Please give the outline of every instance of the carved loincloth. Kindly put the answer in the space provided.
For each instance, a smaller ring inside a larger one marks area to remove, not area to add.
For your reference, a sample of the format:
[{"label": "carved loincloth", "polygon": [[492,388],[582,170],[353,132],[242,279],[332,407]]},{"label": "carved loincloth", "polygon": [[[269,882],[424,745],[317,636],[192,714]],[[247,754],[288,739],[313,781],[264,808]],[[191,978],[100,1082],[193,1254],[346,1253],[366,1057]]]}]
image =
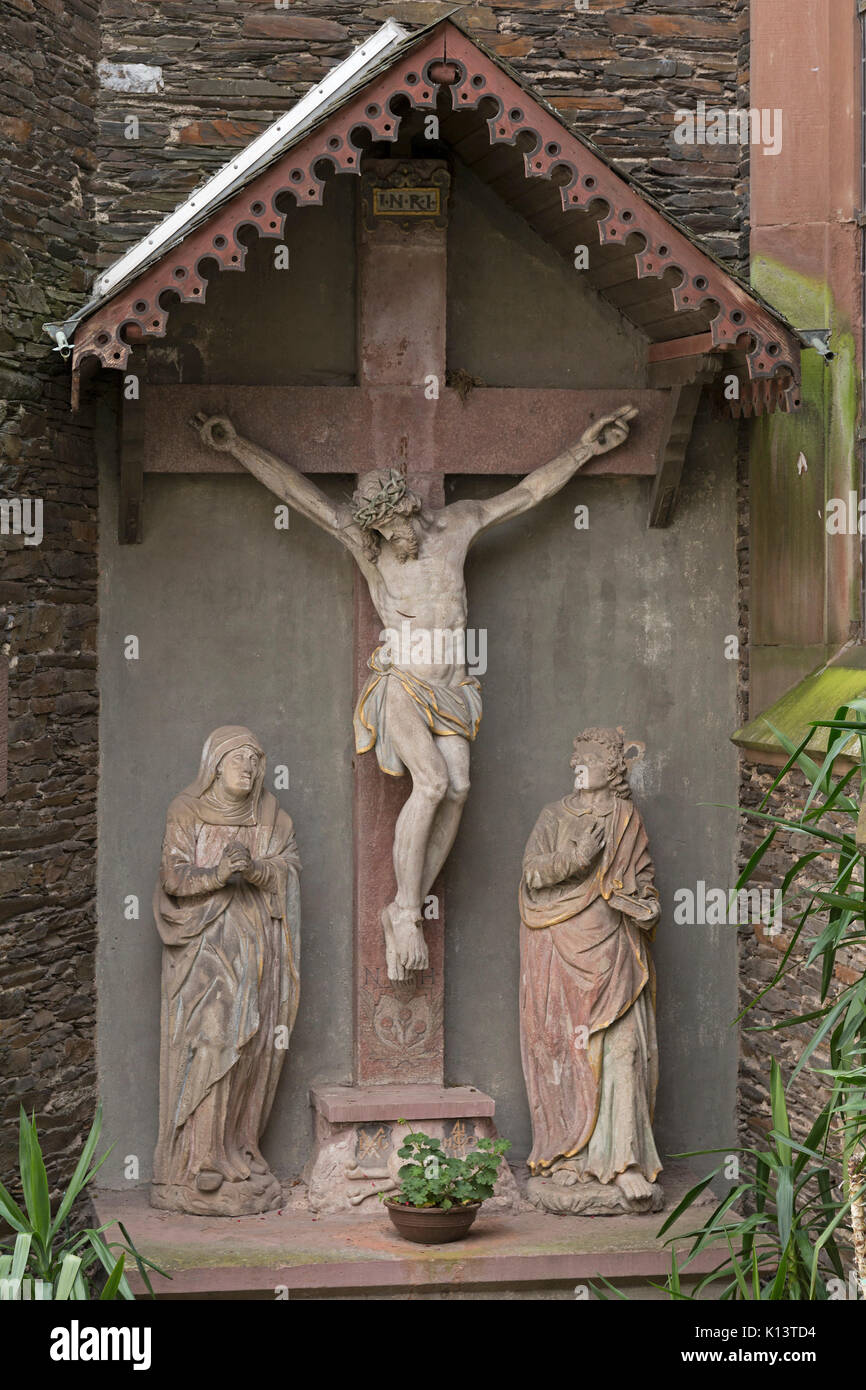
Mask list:
[{"label": "carved loincloth", "polygon": [[378,647],[367,661],[371,672],[358,701],[353,719],[356,752],[363,753],[374,747],[380,768],[389,775],[400,776],[407,771],[389,736],[386,709],[386,698],[389,679],[396,679],[415,702],[434,735],[458,735],[470,740],[475,739],[482,716],[481,685],[475,677],[467,676],[454,685],[423,681],[405,670],[394,668],[383,654],[383,647]]}]

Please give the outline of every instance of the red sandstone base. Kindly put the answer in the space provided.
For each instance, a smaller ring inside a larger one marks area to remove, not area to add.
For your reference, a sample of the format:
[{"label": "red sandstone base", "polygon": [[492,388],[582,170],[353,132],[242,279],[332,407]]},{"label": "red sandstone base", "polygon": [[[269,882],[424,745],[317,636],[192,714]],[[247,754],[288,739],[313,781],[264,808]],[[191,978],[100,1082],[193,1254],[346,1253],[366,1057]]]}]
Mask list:
[{"label": "red sandstone base", "polygon": [[[311,1102],[315,1110],[316,1136],[313,1154],[305,1172],[311,1209],[317,1213],[369,1212],[379,1206],[379,1192],[391,1193],[397,1188],[397,1172],[403,1162],[397,1152],[405,1135],[415,1129],[440,1139],[446,1152],[463,1158],[481,1137],[498,1137],[493,1118],[496,1103],[477,1088],[390,1084],[373,1086],[324,1086],[311,1089]],[[517,1212],[522,1205],[512,1171],[503,1163],[493,1198],[485,1206],[503,1212]]]},{"label": "red sandstone base", "polygon": [[[280,1299],[557,1298],[572,1301],[590,1297],[589,1283],[608,1278],[635,1299],[665,1298],[646,1281],[663,1282],[670,1269],[671,1253],[658,1234],[660,1215],[626,1215],[597,1220],[552,1215],[530,1208],[515,1215],[490,1209],[487,1202],[465,1240],[446,1246],[427,1246],[406,1241],[395,1232],[384,1208],[365,1202],[366,1221],[353,1214],[314,1216],[289,1187],[282,1211],[230,1220],[156,1211],[148,1203],[146,1188],[121,1193],[102,1191],[95,1193],[96,1225],[122,1220],[138,1250],[171,1277],[151,1276],[158,1299]],[[698,1179],[698,1173],[665,1161],[666,1210],[669,1214]],[[684,1277],[685,1290],[720,1263],[715,1247],[697,1254]],[[693,1242],[685,1234],[695,1227],[695,1212],[688,1212],[670,1229],[684,1255]],[[128,1272],[134,1292],[144,1294],[144,1287],[134,1267]],[[115,1225],[108,1238],[119,1238]]]}]

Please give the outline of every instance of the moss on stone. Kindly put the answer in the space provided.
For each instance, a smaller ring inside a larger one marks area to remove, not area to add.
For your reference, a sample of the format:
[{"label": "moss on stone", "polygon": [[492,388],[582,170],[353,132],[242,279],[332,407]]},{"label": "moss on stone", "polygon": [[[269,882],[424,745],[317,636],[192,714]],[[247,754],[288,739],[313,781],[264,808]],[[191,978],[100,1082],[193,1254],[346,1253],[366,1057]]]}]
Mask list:
[{"label": "moss on stone", "polygon": [[[866,671],[842,666],[830,666],[800,682],[761,715],[747,724],[731,737],[738,746],[761,750],[785,751],[769,725],[774,726],[792,742],[798,745],[808,732],[810,723],[815,720],[833,719],[838,709],[850,701],[866,695]],[[826,752],[830,730],[816,729],[806,748],[812,754]]]}]

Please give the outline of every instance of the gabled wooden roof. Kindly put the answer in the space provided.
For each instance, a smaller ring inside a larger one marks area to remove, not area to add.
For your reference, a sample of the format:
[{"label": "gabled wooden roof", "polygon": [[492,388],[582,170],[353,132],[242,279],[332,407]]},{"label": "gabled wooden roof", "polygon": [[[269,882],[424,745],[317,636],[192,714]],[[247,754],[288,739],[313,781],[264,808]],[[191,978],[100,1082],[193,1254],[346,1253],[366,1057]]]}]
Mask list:
[{"label": "gabled wooden roof", "polygon": [[281,239],[285,218],[278,201],[289,193],[301,207],[321,204],[327,179],[335,173],[360,173],[365,143],[397,141],[403,121],[414,112],[439,114],[441,139],[544,238],[571,259],[576,244],[590,246],[590,267],[583,276],[648,337],[651,361],[726,352],[740,377],[740,397],[724,405],[734,415],[800,407],[800,338],[792,327],[711,256],[639,186],[615,173],[598,150],[566,126],[559,115],[498,58],[447,18],[407,38],[398,34],[371,68],[356,65],[354,79],[299,126],[297,135],[228,186],[230,192],[208,193],[220,180],[217,174],[197,192],[198,211],[188,228],[132,280],[85,307],[73,331],[73,399],[83,367],[126,368],[131,349],[145,337],[164,337],[172,302],[204,302],[208,285],[202,265],[210,260],[225,270],[243,270],[246,250],[239,233],[252,227],[262,236]]}]

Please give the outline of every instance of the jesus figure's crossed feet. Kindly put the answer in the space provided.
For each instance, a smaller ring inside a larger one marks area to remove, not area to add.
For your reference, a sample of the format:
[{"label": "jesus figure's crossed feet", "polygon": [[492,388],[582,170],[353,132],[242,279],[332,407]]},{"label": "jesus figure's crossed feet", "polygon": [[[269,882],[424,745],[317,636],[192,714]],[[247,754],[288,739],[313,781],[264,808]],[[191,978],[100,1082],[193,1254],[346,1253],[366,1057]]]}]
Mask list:
[{"label": "jesus figure's crossed feet", "polygon": [[412,909],[401,909],[393,902],[382,910],[381,918],[385,939],[388,978],[392,980],[404,980],[411,972],[425,970],[430,963],[420,915]]}]

